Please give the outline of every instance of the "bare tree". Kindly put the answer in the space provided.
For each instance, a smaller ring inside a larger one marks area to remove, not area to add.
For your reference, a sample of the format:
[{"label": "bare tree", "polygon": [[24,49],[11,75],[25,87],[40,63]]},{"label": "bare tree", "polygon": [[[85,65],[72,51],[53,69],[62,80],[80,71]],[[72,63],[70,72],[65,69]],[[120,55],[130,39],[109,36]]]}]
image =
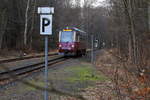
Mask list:
[{"label": "bare tree", "polygon": [[30,6],[30,0],[27,0],[27,2],[25,14],[25,22],[24,35],[24,45],[27,46],[27,37],[28,25],[28,14]]},{"label": "bare tree", "polygon": [[3,37],[7,27],[7,15],[6,17],[7,13],[7,8],[6,8],[2,10],[0,16],[0,48],[1,50],[2,46]]}]

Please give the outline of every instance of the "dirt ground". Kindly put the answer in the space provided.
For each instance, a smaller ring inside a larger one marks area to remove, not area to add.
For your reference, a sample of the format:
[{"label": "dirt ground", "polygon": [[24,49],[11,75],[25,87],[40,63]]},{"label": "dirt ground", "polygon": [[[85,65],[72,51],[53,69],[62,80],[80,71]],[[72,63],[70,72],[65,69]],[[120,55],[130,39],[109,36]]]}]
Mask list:
[{"label": "dirt ground", "polygon": [[[113,84],[110,79],[103,74],[99,71],[97,71],[96,67],[92,65],[83,58],[73,58],[66,61],[68,62],[57,64],[59,65],[54,65],[53,68],[49,69],[49,89],[48,87],[49,95],[49,100],[116,100],[115,97],[116,94],[113,90]],[[43,76],[43,72],[39,72],[41,73],[35,73],[31,76],[21,80],[18,82],[10,84],[7,86],[1,88],[0,91],[0,100],[42,100],[43,98],[44,80]]]},{"label": "dirt ground", "polygon": [[114,85],[113,86],[114,90],[116,93],[116,100],[150,100],[150,85],[148,84],[147,84],[149,79],[145,76],[141,76],[141,73],[139,72],[137,72],[136,68],[131,64],[130,64],[127,62],[122,61],[115,56],[115,50],[113,49],[111,50],[101,50],[99,54],[96,58],[97,59],[95,65],[97,66],[96,68],[104,74],[111,79]]},{"label": "dirt ground", "polygon": [[[67,62],[62,62],[56,65],[53,65],[49,70],[49,86],[48,90],[49,96],[49,100],[150,100],[148,93],[150,93],[150,88],[146,88],[146,86],[142,83],[140,83],[137,77],[127,72],[123,67],[124,66],[116,57],[112,55],[110,50],[99,50],[101,51],[96,51],[94,55],[94,64],[90,64],[90,55],[89,55],[82,57],[76,58],[72,58],[66,61]],[[7,85],[9,86],[1,87],[0,90],[0,100],[42,100],[44,96],[43,97],[44,83],[43,72],[37,72],[39,73],[35,73],[29,77],[23,79],[18,82]]]}]

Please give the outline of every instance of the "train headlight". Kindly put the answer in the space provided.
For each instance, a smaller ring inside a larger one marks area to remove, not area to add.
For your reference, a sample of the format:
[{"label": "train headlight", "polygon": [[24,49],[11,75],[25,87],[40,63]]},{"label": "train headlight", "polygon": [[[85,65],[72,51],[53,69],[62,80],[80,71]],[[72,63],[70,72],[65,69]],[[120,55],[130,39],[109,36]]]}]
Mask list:
[{"label": "train headlight", "polygon": [[74,44],[70,46],[73,48],[76,46]]},{"label": "train headlight", "polygon": [[63,45],[59,44],[59,48],[63,47],[61,46]]}]

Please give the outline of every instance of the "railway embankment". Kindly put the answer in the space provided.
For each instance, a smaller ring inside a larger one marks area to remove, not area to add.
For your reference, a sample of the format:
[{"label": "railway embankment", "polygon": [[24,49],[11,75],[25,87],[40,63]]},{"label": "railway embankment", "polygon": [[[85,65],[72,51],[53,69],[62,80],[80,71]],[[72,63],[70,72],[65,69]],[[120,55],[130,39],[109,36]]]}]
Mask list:
[{"label": "railway embankment", "polygon": [[[100,91],[103,93],[103,90],[112,90],[108,88],[111,87],[111,83],[110,79],[103,74],[97,71],[96,67],[95,67],[81,58],[70,58],[72,59],[68,59],[66,62],[62,62],[55,65],[53,65],[53,67],[49,69],[49,89],[48,87],[49,92],[49,96],[50,100],[99,100],[100,97],[99,97],[97,92],[98,88],[101,89],[103,88],[104,89]],[[31,76],[24,79],[15,83],[11,86],[9,86],[1,91],[0,92],[1,99],[0,100],[10,100],[8,99],[13,98],[16,100],[39,100],[43,99],[44,79],[43,72],[39,72],[41,73],[36,73]]]},{"label": "railway embankment", "polygon": [[[1,64],[0,68],[0,72],[4,72],[8,70],[11,70],[24,67],[24,66],[28,66],[36,64],[42,62],[44,63],[44,57],[36,57],[34,58],[33,56],[33,58],[21,60],[19,59],[15,61],[7,62]],[[60,56],[56,55],[51,55],[53,56],[49,56],[49,60],[53,59]]]}]

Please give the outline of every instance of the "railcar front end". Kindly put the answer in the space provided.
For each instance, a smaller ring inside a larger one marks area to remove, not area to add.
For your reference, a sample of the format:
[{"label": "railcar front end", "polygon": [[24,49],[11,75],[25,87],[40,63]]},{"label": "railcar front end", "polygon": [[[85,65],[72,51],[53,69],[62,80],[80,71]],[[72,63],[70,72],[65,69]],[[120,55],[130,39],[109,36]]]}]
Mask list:
[{"label": "railcar front end", "polygon": [[59,54],[62,55],[71,55],[75,56],[76,55],[80,55],[85,54],[86,50],[86,42],[87,42],[84,34],[77,30],[69,29],[64,29],[64,30],[59,32],[59,45],[58,43],[59,47],[58,45]]},{"label": "railcar front end", "polygon": [[76,47],[75,36],[76,36],[74,31],[69,29],[65,29],[67,30],[60,31],[59,36],[59,54],[62,55],[76,55],[76,49],[77,45]]}]

